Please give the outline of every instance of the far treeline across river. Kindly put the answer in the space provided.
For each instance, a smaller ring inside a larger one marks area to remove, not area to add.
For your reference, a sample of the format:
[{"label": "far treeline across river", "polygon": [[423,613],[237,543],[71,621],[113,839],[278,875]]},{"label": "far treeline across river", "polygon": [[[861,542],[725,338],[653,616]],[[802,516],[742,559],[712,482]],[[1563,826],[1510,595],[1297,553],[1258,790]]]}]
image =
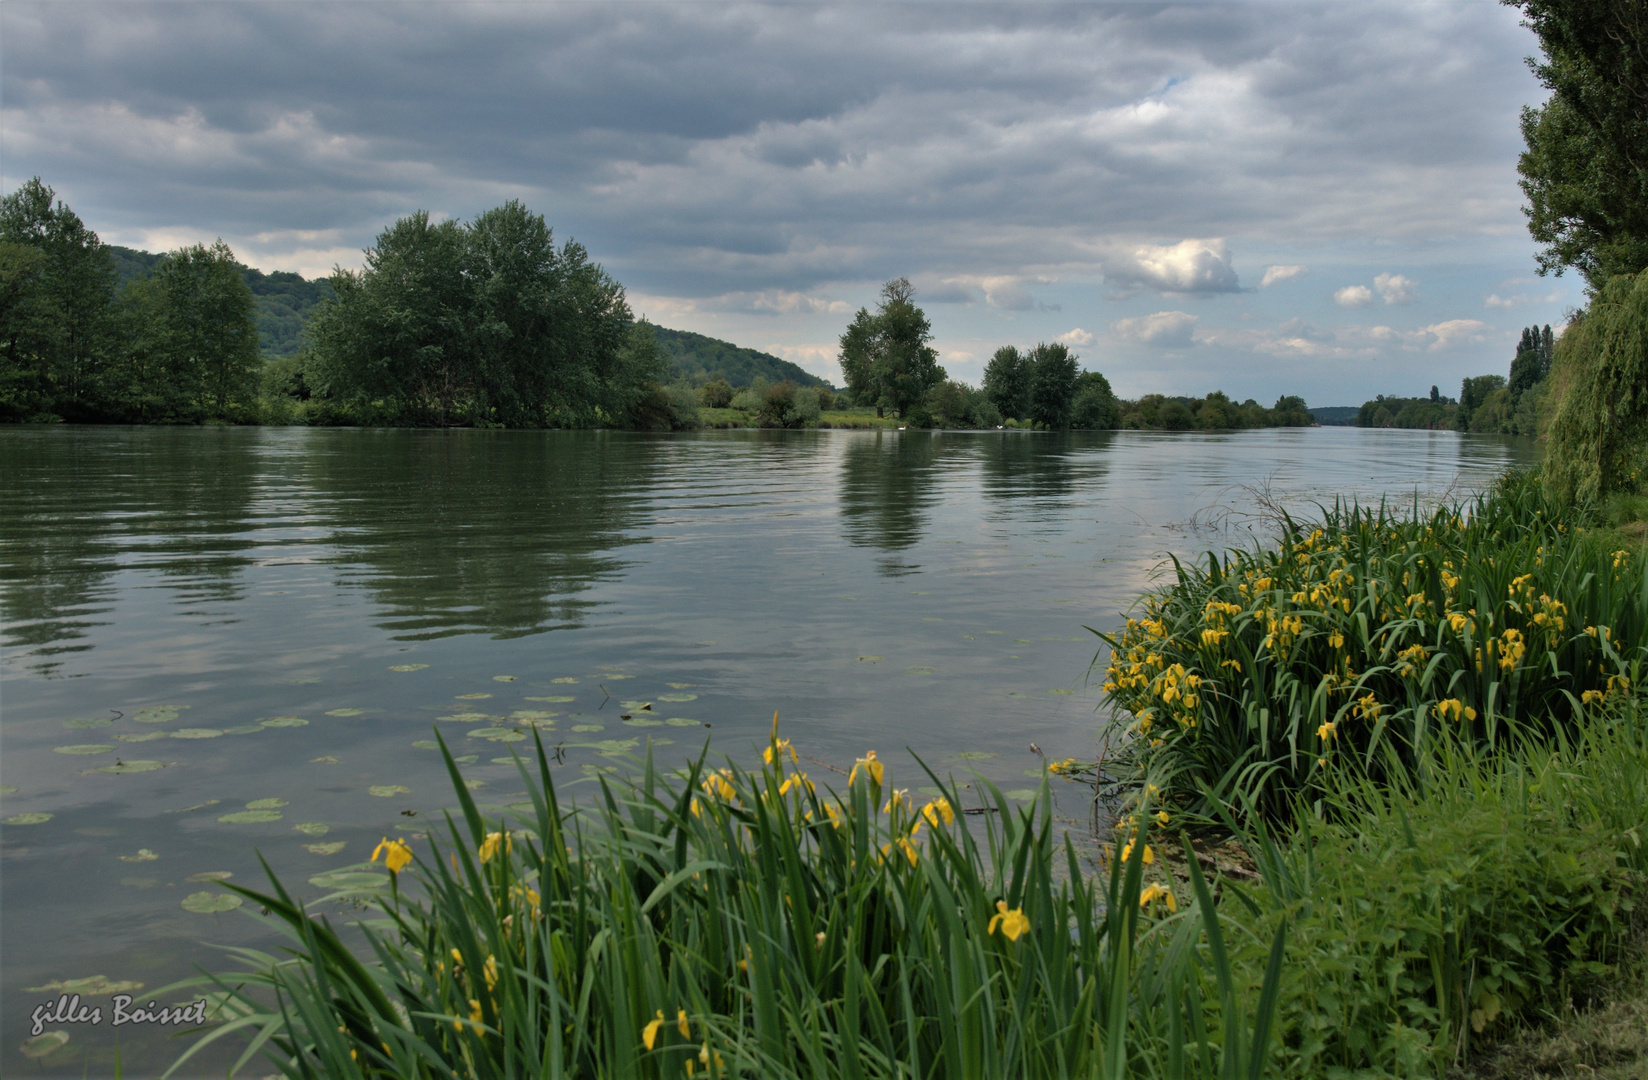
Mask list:
[{"label": "far treeline across river", "polygon": [[1077,355],[1060,343],[997,349],[979,389],[949,378],[931,344],[931,327],[906,278],[886,283],[876,310],[861,309],[840,338],[845,389],[840,392],[786,360],[636,319],[619,284],[573,240],[557,246],[545,219],[514,200],[461,224],[414,212],[381,233],[360,271],[338,270],[325,282],[247,269],[222,240],[157,256],[105,244],[37,177],[0,200],[0,422],[304,424],[680,430],[704,427],[1156,428],[1177,430],[1309,426],[1315,422],[1301,397],[1283,396],[1271,407],[1214,392],[1202,398],[1149,395],[1135,401],[1117,398],[1103,374],[1079,369]]}]

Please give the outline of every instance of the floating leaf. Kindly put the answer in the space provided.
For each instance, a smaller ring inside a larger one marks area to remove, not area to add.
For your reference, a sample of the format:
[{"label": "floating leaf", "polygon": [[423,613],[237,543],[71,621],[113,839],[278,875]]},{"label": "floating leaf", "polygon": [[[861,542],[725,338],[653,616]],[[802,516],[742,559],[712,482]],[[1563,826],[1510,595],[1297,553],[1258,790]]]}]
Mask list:
[{"label": "floating leaf", "polygon": [[683,727],[694,727],[701,726],[700,722],[693,719],[682,717],[674,717],[666,720],[665,723],[670,726]]},{"label": "floating leaf", "polygon": [[660,695],[658,700],[677,703],[692,701],[697,699],[698,695],[692,693],[680,692],[674,692]]},{"label": "floating leaf", "polygon": [[306,822],[294,825],[294,831],[298,831],[307,835],[316,837],[325,835],[331,830],[328,824],[320,822]]},{"label": "floating leaf", "polygon": [[411,745],[415,748],[425,750],[438,750],[440,745],[438,741],[434,740],[418,740]]},{"label": "floating leaf", "polygon": [[59,1049],[70,1041],[70,1034],[61,1030],[46,1032],[23,1041],[19,1048],[24,1056],[31,1059],[40,1059]]},{"label": "floating leaf", "polygon": [[338,890],[374,888],[389,885],[390,877],[385,874],[359,870],[344,869],[320,874],[310,878],[309,883],[317,888]]},{"label": "floating leaf", "polygon": [[516,676],[510,675],[496,675],[492,677],[494,681],[506,683],[516,681]]},{"label": "floating leaf", "polygon": [[75,745],[53,747],[51,752],[68,755],[88,755],[112,752],[116,748],[112,745],[92,744],[79,744]]},{"label": "floating leaf", "polygon": [[205,871],[190,875],[185,879],[191,882],[202,883],[226,880],[235,876],[229,871]]},{"label": "floating leaf", "polygon": [[115,735],[116,740],[131,743],[137,743],[169,738],[171,734],[162,730],[137,734],[124,733]]},{"label": "floating leaf", "polygon": [[438,717],[436,720],[469,723],[490,720],[491,716],[485,713],[470,712],[466,713],[459,713]]},{"label": "floating leaf", "polygon": [[220,816],[217,820],[222,823],[243,824],[271,822],[281,820],[284,814],[277,810],[246,810]]},{"label": "floating leaf", "polygon": [[864,662],[879,662],[885,659],[884,657],[872,655],[862,655],[856,658]]},{"label": "floating leaf", "polygon": [[245,735],[257,733],[264,729],[264,725],[260,724],[246,724],[224,729],[222,734],[229,735]]},{"label": "floating leaf", "polygon": [[667,683],[672,689],[676,689],[678,690],[691,688],[697,685],[692,683],[674,682]]},{"label": "floating leaf", "polygon": [[[261,726],[271,728],[294,728],[308,725],[308,721],[300,717],[294,716],[279,716],[262,719],[258,722]],[[336,715],[335,712],[327,715]]]},{"label": "floating leaf", "polygon": [[655,719],[645,718],[635,718],[624,721],[626,726],[639,727],[663,726],[663,721]]},{"label": "floating leaf", "polygon": [[542,710],[518,710],[510,713],[511,719],[522,720],[545,720],[560,715],[556,711]]},{"label": "floating leaf", "polygon": [[328,755],[311,759],[311,763],[335,764],[339,764],[339,759],[333,756]]},{"label": "floating leaf", "polygon": [[496,742],[514,742],[526,739],[525,733],[517,729],[488,727],[470,730],[467,735],[472,738],[480,738]]},{"label": "floating leaf", "polygon": [[26,825],[43,823],[52,819],[54,815],[50,813],[32,812],[25,812],[0,820],[0,824],[9,825]]},{"label": "floating leaf", "polygon": [[619,681],[633,678],[634,676],[626,674],[607,674],[600,676],[608,681]]},{"label": "floating leaf", "polygon": [[8,784],[0,784],[0,795],[8,795],[17,793],[20,789],[14,785]]},{"label": "floating leaf", "polygon": [[604,730],[604,725],[596,724],[580,724],[575,725],[570,729],[574,732],[584,733],[591,732],[599,732]]},{"label": "floating leaf", "polygon": [[206,739],[220,737],[224,732],[218,729],[198,728],[181,728],[174,730],[170,733],[172,738],[183,739]]},{"label": "floating leaf", "polygon": [[650,711],[653,702],[641,700],[621,701],[622,707],[627,711],[635,711],[646,710]]},{"label": "floating leaf", "polygon": [[1046,692],[1053,695],[1072,695],[1076,693],[1076,691],[1072,689],[1050,689]]},{"label": "floating leaf", "polygon": [[133,721],[140,723],[166,723],[176,719],[180,711],[189,708],[189,706],[161,705],[163,706],[151,706],[140,709],[133,715]]},{"label": "floating leaf", "polygon": [[358,708],[340,708],[327,711],[324,715],[336,717],[351,717],[361,715],[365,710]]},{"label": "floating leaf", "polygon": [[136,761],[122,762],[118,761],[114,765],[99,767],[95,771],[105,773],[115,774],[138,773],[160,770],[166,766],[163,762],[151,760],[134,760]]},{"label": "floating leaf", "polygon": [[574,677],[559,677],[551,680],[552,683],[557,684],[576,684],[579,680]]},{"label": "floating leaf", "polygon": [[117,857],[122,861],[132,863],[150,861],[156,860],[160,857],[150,849],[140,848],[135,855],[125,855]]},{"label": "floating leaf", "polygon": [[264,810],[281,808],[289,805],[288,801],[280,798],[265,798],[249,802],[245,805],[248,810]]},{"label": "floating leaf", "polygon": [[640,744],[638,739],[608,739],[589,745],[603,756],[617,756],[635,748]]},{"label": "floating leaf", "polygon": [[1027,802],[1034,801],[1037,797],[1038,793],[1036,789],[1024,788],[1005,791],[1006,797],[1022,802]]},{"label": "floating leaf", "polygon": [[220,892],[200,891],[191,894],[180,903],[183,909],[192,913],[209,914],[226,912],[240,907],[243,901],[240,896],[229,893]]},{"label": "floating leaf", "polygon": [[550,696],[529,696],[524,698],[524,700],[537,702],[550,703],[566,703],[576,700],[574,696],[570,695],[554,695]]},{"label": "floating leaf", "polygon": [[389,666],[389,670],[396,672],[412,672],[422,670],[428,668],[429,664],[417,663],[412,664],[402,664]]},{"label": "floating leaf", "polygon": [[213,799],[200,804],[193,805],[189,807],[182,808],[166,811],[168,813],[182,813],[207,808],[219,804],[221,800]]},{"label": "floating leaf", "polygon": [[400,785],[377,785],[369,787],[369,795],[386,798],[401,794],[410,793],[411,789]]},{"label": "floating leaf", "polygon": [[493,694],[484,692],[475,692],[456,696],[456,700],[478,700],[491,698]]},{"label": "floating leaf", "polygon": [[346,846],[346,841],[337,841],[303,845],[306,850],[317,855],[328,856],[336,854]]},{"label": "floating leaf", "polygon": [[472,755],[459,756],[452,759],[459,764],[472,764],[479,760],[479,755],[471,754]]},{"label": "floating leaf", "polygon": [[91,730],[111,726],[115,721],[111,718],[73,718],[62,722],[64,727],[79,730]]},{"label": "floating leaf", "polygon": [[1016,638],[1012,640],[1016,643],[1033,643],[1031,639],[1022,639]]},{"label": "floating leaf", "polygon": [[78,994],[84,996],[106,995],[117,993],[133,993],[142,989],[145,984],[138,981],[116,981],[100,974],[81,978],[65,980],[52,980],[42,986],[25,988],[24,992],[56,995],[69,994]]},{"label": "floating leaf", "polygon": [[487,782],[479,779],[470,779],[464,781],[466,788],[473,791],[487,786]]}]

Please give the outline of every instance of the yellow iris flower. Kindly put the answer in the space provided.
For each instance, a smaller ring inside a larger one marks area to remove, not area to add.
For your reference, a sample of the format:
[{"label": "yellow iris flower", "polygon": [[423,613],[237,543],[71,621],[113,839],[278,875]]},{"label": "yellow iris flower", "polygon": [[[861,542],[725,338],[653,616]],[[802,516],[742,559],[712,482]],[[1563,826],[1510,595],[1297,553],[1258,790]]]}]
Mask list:
[{"label": "yellow iris flower", "polygon": [[996,901],[997,914],[992,917],[988,926],[987,933],[994,934],[999,926],[1004,936],[1014,942],[1030,929],[1029,922],[1022,912],[1022,908],[1009,909],[1004,901]]},{"label": "yellow iris flower", "polygon": [[397,874],[412,861],[413,856],[410,846],[398,839],[391,841],[385,836],[379,845],[375,848],[370,861],[376,862],[381,854],[386,867],[393,874]]}]

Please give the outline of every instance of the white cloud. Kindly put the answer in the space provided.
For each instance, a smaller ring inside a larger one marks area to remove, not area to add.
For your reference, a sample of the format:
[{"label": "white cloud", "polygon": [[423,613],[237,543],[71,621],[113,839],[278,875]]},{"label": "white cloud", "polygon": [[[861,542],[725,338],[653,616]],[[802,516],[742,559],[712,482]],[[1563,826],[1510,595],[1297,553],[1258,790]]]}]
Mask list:
[{"label": "white cloud", "polygon": [[1182,311],[1163,311],[1144,316],[1121,319],[1111,324],[1111,329],[1122,338],[1160,347],[1185,347],[1194,344],[1193,333],[1199,321],[1198,317]]},{"label": "white cloud", "polygon": [[1368,305],[1373,299],[1372,292],[1366,286],[1354,285],[1337,290],[1333,295],[1336,303],[1345,307],[1360,307]]},{"label": "white cloud", "polygon": [[1259,288],[1264,289],[1275,283],[1293,280],[1305,276],[1308,272],[1308,268],[1303,265],[1270,265],[1266,267]]},{"label": "white cloud", "polygon": [[1092,333],[1078,327],[1058,336],[1055,341],[1069,345],[1082,346],[1090,345],[1096,340]]},{"label": "white cloud", "polygon": [[1445,352],[1469,345],[1479,345],[1490,340],[1491,329],[1483,322],[1472,319],[1453,319],[1414,329],[1399,329],[1380,324],[1360,324],[1318,327],[1296,318],[1285,321],[1272,330],[1237,328],[1210,328],[1197,330],[1197,339],[1200,343],[1280,357],[1334,359],[1371,359],[1397,352]]},{"label": "white cloud", "polygon": [[1561,288],[1554,288],[1545,296],[1533,296],[1523,293],[1517,293],[1501,298],[1497,293],[1491,294],[1484,300],[1484,306],[1491,309],[1509,310],[1537,303],[1556,303],[1564,298]]},{"label": "white cloud", "polygon": [[1395,305],[1411,303],[1418,298],[1417,282],[1403,276],[1384,272],[1377,275],[1374,280],[1374,287],[1387,305]]},{"label": "white cloud", "polygon": [[1240,286],[1224,239],[1188,239],[1172,245],[1142,245],[1123,256],[1107,261],[1105,268],[1105,282],[1125,289],[1143,287],[1166,293],[1222,293],[1238,291]]}]

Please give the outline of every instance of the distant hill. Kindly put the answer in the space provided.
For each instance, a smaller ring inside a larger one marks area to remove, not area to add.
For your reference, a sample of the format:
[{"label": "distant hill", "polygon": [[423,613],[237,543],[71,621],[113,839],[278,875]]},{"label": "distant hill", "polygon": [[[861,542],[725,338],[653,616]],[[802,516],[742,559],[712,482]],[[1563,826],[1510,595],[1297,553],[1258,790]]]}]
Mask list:
[{"label": "distant hill", "polygon": [[1338,407],[1315,407],[1308,410],[1320,426],[1355,426],[1359,408],[1350,406]]},{"label": "distant hill", "polygon": [[[299,350],[301,333],[311,310],[323,300],[334,295],[330,285],[325,279],[308,280],[293,272],[265,272],[242,266],[243,275],[255,298],[255,317],[259,334],[261,352],[268,357],[287,357]],[[122,283],[149,272],[163,259],[164,255],[109,244]]]},{"label": "distant hill", "polygon": [[830,386],[828,382],[787,361],[774,356],[700,334],[654,326],[657,338],[677,377],[684,377],[699,386],[720,377],[735,386],[748,386],[758,374],[771,382],[790,380],[801,386]]}]

